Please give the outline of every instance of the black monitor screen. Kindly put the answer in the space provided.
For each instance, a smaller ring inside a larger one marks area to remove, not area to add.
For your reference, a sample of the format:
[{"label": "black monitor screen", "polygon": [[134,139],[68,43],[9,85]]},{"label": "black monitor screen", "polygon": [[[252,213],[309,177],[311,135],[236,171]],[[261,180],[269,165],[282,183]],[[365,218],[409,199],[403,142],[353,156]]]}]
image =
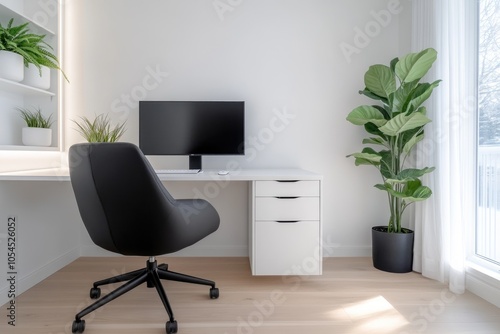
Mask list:
[{"label": "black monitor screen", "polygon": [[139,145],[144,154],[150,155],[244,155],[244,102],[236,101],[139,101]]}]

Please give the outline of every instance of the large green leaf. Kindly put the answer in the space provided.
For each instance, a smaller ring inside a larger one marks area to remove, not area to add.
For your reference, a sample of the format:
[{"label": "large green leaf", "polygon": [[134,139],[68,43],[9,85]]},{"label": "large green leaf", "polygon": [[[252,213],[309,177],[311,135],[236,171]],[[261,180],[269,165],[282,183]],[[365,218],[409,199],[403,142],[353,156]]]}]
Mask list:
[{"label": "large green leaf", "polygon": [[417,53],[411,53],[405,56],[396,64],[395,69],[396,74],[402,82],[410,82],[421,79],[429,70],[432,66],[437,57],[437,53],[433,48],[429,48]]},{"label": "large green leaf", "polygon": [[372,65],[365,74],[364,79],[365,84],[368,90],[374,93],[379,96],[387,98],[390,94],[396,90],[396,83],[395,76],[392,70],[388,67],[384,65]]},{"label": "large green leaf", "polygon": [[374,187],[381,190],[386,191],[389,189],[385,184],[377,184],[375,185],[374,186]]},{"label": "large green leaf", "polygon": [[407,154],[408,153],[409,153],[414,146],[424,138],[424,136],[423,132],[416,132],[409,140],[404,143],[403,152]]},{"label": "large green leaf", "polygon": [[417,180],[420,177],[435,170],[435,168],[433,167],[426,167],[422,169],[409,168],[402,171],[397,175],[396,174],[395,178],[387,179],[386,182],[390,184],[397,184],[408,183],[408,182]]},{"label": "large green leaf", "polygon": [[382,114],[386,120],[390,120],[392,117],[387,105],[382,106],[378,105],[373,105],[371,106],[379,110]]},{"label": "large green leaf", "polygon": [[385,139],[384,139],[380,137],[369,137],[371,138],[367,138],[363,139],[362,143],[365,144],[370,145],[381,145],[387,147],[388,145]]},{"label": "large green leaf", "polygon": [[414,90],[418,83],[418,80],[408,83],[404,83],[398,87],[396,91],[389,96],[389,101],[391,106],[392,112],[395,115],[402,112],[406,112],[409,104],[410,104],[412,91]]},{"label": "large green leaf", "polygon": [[432,192],[428,187],[422,185],[420,180],[415,180],[407,183],[406,187],[403,190],[404,195],[403,199],[407,202],[413,202],[425,200],[431,196]]},{"label": "large green leaf", "polygon": [[381,155],[371,148],[367,147],[362,150],[362,152],[354,153],[347,156],[348,157],[354,157],[355,159],[355,164],[356,166],[363,165],[371,165],[376,166],[380,165]]},{"label": "large green leaf", "polygon": [[398,191],[393,189],[392,185],[386,182],[383,186],[379,185],[376,186],[378,189],[385,190],[392,196],[399,198],[403,200],[407,203],[419,201],[423,201],[431,196],[432,192],[427,186],[422,186],[420,180],[413,181],[409,181],[403,189],[402,191]]},{"label": "large green leaf", "polygon": [[400,134],[406,131],[411,130],[424,125],[430,122],[431,120],[421,112],[415,112],[409,115],[403,114],[399,114],[385,124],[384,126],[380,127],[380,131],[389,136],[395,136]]},{"label": "large green leaf", "polygon": [[389,150],[385,150],[379,152],[382,158],[380,162],[380,167],[379,169],[382,176],[387,179],[387,178],[391,178],[394,174],[392,163],[393,156],[393,152]]},{"label": "large green leaf", "polygon": [[380,96],[377,95],[372,92],[366,88],[363,90],[359,91],[359,95],[360,94],[364,95],[370,98],[375,100],[379,100],[383,102],[383,103],[387,103],[387,98]]},{"label": "large green leaf", "polygon": [[387,136],[382,133],[377,126],[372,123],[366,123],[364,126],[366,132],[372,135],[375,135],[380,137],[384,139],[385,141],[387,138]]},{"label": "large green leaf", "polygon": [[422,201],[428,199],[432,194],[432,193],[431,189],[426,186],[420,186],[412,192],[410,196],[405,197],[405,201],[410,202]]},{"label": "large green leaf", "polygon": [[355,164],[356,166],[365,165],[372,165],[376,166],[380,165],[380,161],[381,157],[377,155],[366,153],[355,153],[348,156],[350,156],[355,157]]},{"label": "large green leaf", "polygon": [[376,108],[372,106],[363,105],[356,108],[349,113],[346,119],[353,124],[358,125],[363,125],[367,123],[372,123],[378,126],[384,125],[387,121],[382,113]]},{"label": "large green leaf", "polygon": [[390,61],[390,66],[391,72],[392,70],[395,74],[395,67],[398,62],[399,62],[399,58],[397,57],[395,58]]},{"label": "large green leaf", "polygon": [[433,84],[425,83],[419,84],[411,94],[411,103],[415,110],[416,109],[431,96],[433,89],[437,87],[439,84],[441,80],[437,80],[432,83]]},{"label": "large green leaf", "polygon": [[435,167],[427,167],[419,169],[413,168],[406,169],[400,172],[400,176],[403,178],[414,177],[412,178],[417,178],[421,177],[426,174],[430,173],[435,170]]}]

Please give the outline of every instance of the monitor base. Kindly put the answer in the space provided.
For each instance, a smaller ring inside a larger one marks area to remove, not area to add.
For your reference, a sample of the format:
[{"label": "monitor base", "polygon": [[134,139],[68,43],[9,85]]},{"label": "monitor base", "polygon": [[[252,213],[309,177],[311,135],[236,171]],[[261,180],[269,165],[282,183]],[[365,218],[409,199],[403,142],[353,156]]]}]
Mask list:
[{"label": "monitor base", "polygon": [[202,156],[200,155],[189,155],[189,169],[196,169],[201,170],[202,168]]}]

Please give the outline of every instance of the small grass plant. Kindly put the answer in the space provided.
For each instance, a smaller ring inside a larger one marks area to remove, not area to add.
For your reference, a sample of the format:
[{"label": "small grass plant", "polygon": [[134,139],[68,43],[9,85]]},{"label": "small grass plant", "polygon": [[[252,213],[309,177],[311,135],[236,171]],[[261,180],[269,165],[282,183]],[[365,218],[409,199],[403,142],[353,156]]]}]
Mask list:
[{"label": "small grass plant", "polygon": [[114,142],[118,141],[120,137],[124,134],[125,130],[125,122],[112,127],[111,122],[108,115],[104,114],[100,114],[92,121],[86,117],[82,116],[80,118],[80,122],[76,121],[72,121],[77,125],[77,131],[89,142]]},{"label": "small grass plant", "polygon": [[17,108],[22,118],[25,122],[27,127],[38,128],[50,128],[53,123],[52,114],[47,117],[43,115],[40,107],[37,107],[32,110],[27,108]]}]

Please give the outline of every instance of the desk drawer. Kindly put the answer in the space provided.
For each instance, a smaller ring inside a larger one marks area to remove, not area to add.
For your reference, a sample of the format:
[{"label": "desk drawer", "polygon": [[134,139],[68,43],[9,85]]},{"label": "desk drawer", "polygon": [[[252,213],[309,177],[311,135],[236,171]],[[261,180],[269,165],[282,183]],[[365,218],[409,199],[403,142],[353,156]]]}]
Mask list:
[{"label": "desk drawer", "polygon": [[256,223],[255,239],[258,246],[255,249],[256,264],[254,272],[255,275],[284,275],[299,274],[295,271],[299,270],[301,275],[316,275],[320,274],[321,263],[319,246],[320,244],[320,226],[319,221],[299,221],[295,223],[281,223],[270,221],[261,221]]},{"label": "desk drawer", "polygon": [[319,220],[319,215],[320,211],[319,204],[319,198],[317,197],[278,198],[274,197],[257,197],[255,200],[255,219],[258,220],[286,221],[309,220]]},{"label": "desk drawer", "polygon": [[319,181],[256,181],[255,195],[258,196],[319,196]]}]

